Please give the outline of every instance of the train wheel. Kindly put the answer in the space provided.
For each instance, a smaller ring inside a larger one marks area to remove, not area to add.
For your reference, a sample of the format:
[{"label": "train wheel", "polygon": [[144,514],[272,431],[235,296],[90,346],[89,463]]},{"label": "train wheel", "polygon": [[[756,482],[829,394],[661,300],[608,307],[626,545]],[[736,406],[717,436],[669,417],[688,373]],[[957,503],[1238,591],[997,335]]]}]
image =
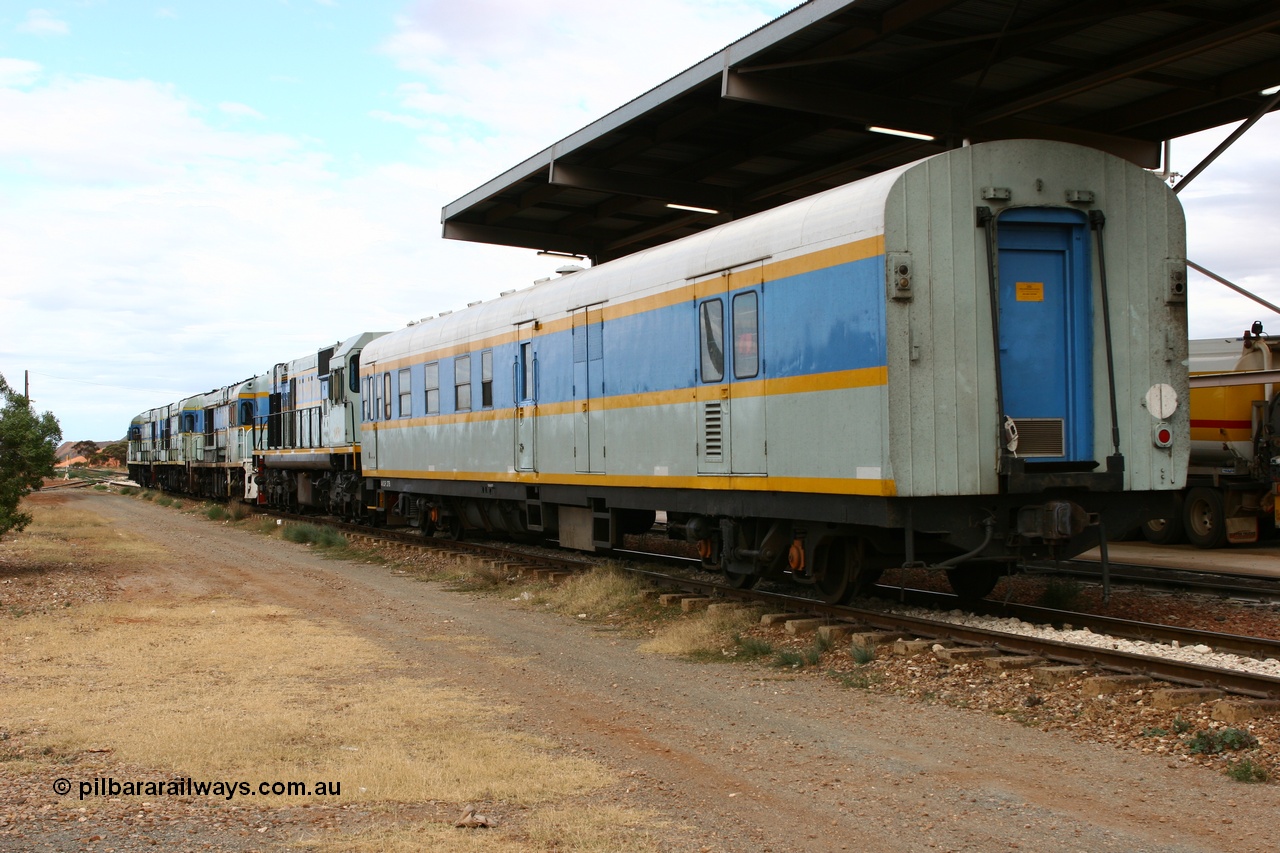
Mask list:
[{"label": "train wheel", "polygon": [[752,589],[756,585],[760,578],[758,574],[752,573],[745,573],[725,572],[725,576],[726,584],[736,589]]},{"label": "train wheel", "polygon": [[845,604],[867,585],[862,582],[870,576],[866,571],[865,550],[863,539],[837,538],[818,548],[815,554],[816,561],[815,586],[824,602],[830,604]]},{"label": "train wheel", "polygon": [[1180,544],[1186,541],[1185,530],[1183,519],[1184,505],[1180,495],[1176,498],[1175,511],[1172,517],[1164,519],[1151,519],[1142,524],[1139,529],[1143,538],[1150,543],[1160,545],[1167,545]]},{"label": "train wheel", "polygon": [[453,514],[449,514],[442,517],[437,523],[437,526],[434,537],[452,541],[459,541],[463,539],[464,535],[464,527],[461,517]]},{"label": "train wheel", "polygon": [[1225,507],[1222,495],[1215,489],[1199,487],[1190,490],[1185,500],[1183,517],[1186,536],[1189,542],[1199,548],[1211,549],[1222,547],[1227,541]]},{"label": "train wheel", "polygon": [[1004,567],[997,563],[982,563],[946,569],[948,582],[954,593],[960,598],[966,600],[976,600],[984,598],[989,595],[1004,574]]}]

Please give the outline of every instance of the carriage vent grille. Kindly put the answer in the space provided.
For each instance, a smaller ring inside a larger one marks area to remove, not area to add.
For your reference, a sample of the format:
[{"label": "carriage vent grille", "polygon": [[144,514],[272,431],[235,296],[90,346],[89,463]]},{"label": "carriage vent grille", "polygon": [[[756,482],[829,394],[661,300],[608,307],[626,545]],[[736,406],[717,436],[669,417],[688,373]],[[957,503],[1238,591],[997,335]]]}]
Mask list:
[{"label": "carriage vent grille", "polygon": [[710,461],[717,461],[722,458],[723,450],[723,420],[722,401],[712,401],[703,403],[703,448],[704,458]]},{"label": "carriage vent grille", "polygon": [[1060,419],[1013,419],[1018,432],[1017,455],[1021,457],[1056,457],[1063,456],[1065,452],[1064,435],[1064,421]]}]

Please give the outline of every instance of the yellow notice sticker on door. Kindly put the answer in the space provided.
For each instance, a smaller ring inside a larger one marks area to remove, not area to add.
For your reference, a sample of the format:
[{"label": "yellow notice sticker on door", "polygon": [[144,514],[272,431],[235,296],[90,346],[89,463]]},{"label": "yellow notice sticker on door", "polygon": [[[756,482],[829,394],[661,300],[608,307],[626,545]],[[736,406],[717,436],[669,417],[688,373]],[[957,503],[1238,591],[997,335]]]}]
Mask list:
[{"label": "yellow notice sticker on door", "polygon": [[1026,301],[1035,302],[1044,302],[1044,284],[1041,282],[1016,282],[1016,300],[1020,302]]}]

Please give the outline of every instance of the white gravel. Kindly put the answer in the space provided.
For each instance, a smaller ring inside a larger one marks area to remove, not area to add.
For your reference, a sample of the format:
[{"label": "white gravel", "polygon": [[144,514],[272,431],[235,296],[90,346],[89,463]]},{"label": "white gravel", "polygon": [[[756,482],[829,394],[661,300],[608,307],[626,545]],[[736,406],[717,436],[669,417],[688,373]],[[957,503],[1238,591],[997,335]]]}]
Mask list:
[{"label": "white gravel", "polygon": [[1027,636],[1082,646],[1105,649],[1263,675],[1280,679],[1280,660],[1273,658],[1257,659],[1216,651],[1208,645],[1183,646],[1175,642],[1169,644],[1130,640],[1092,632],[1088,628],[1059,630],[1049,625],[1031,624],[1013,617],[984,617],[956,609],[944,613],[912,607],[894,607],[889,612],[915,618],[941,620],[961,626],[1022,636]]}]

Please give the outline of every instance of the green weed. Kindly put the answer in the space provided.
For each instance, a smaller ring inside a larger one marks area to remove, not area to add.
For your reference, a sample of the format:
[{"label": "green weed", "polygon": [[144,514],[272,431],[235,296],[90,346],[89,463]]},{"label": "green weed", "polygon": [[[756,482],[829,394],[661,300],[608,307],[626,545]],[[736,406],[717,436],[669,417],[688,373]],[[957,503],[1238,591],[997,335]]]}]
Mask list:
[{"label": "green weed", "polygon": [[866,665],[875,661],[877,653],[875,644],[869,643],[865,644],[856,640],[850,645],[850,653],[854,662],[859,665]]},{"label": "green weed", "polygon": [[1239,761],[1230,761],[1224,771],[1225,775],[1237,782],[1248,783],[1264,783],[1270,780],[1270,773],[1265,767],[1245,757]]},{"label": "green weed", "polygon": [[327,549],[339,548],[347,546],[347,541],[343,535],[333,528],[303,523],[305,524],[291,524],[284,526],[282,535],[287,541],[314,546],[318,548]]},{"label": "green weed", "polygon": [[733,638],[737,652],[733,660],[746,661],[759,660],[774,655],[776,650],[771,643],[758,637],[737,635]]},{"label": "green weed", "polygon": [[1254,736],[1242,730],[1234,728],[1228,728],[1216,731],[1203,730],[1198,732],[1186,742],[1192,754],[1212,755],[1221,753],[1228,750],[1252,749],[1258,746],[1258,741]]}]

